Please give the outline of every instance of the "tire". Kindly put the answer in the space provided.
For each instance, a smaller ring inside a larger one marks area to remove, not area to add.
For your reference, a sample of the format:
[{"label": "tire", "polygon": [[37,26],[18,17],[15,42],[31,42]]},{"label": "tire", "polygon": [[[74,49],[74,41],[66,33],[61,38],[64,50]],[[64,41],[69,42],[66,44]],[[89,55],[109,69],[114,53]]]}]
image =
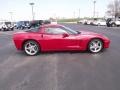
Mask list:
[{"label": "tire", "polygon": [[111,24],[112,27],[116,27],[116,24],[114,23]]},{"label": "tire", "polygon": [[25,27],[21,27],[21,30],[25,29],[23,28]]},{"label": "tire", "polygon": [[94,53],[100,53],[98,52],[102,51],[103,47],[103,42],[99,39],[93,39],[89,42],[88,47],[89,52]]},{"label": "tire", "polygon": [[101,26],[100,22],[99,24],[98,22],[98,26]]},{"label": "tire", "polygon": [[11,28],[11,31],[14,31],[14,28]]},{"label": "tire", "polygon": [[110,23],[106,23],[107,27],[111,27]]},{"label": "tire", "polygon": [[27,55],[31,56],[34,56],[38,54],[40,51],[40,47],[36,41],[30,40],[28,42],[27,40],[24,44],[23,49],[24,47],[24,51]]},{"label": "tire", "polygon": [[7,31],[7,29],[3,28],[3,31]]}]

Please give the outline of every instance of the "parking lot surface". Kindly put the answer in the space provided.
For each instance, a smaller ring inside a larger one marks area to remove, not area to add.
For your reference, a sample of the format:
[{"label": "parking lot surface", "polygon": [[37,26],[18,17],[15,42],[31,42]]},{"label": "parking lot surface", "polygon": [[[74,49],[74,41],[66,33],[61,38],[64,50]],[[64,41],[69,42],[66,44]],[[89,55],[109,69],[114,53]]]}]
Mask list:
[{"label": "parking lot surface", "polygon": [[91,31],[103,34],[110,38],[111,42],[110,48],[105,50],[102,52],[97,54],[93,54],[86,52],[62,52],[42,53],[36,56],[28,56],[22,52],[21,51],[17,51],[13,43],[12,38],[13,33],[17,32],[19,30],[4,32],[0,32],[0,90],[120,90],[120,27],[113,28],[109,28],[104,26],[101,27],[85,25],[75,24],[64,24],[64,25],[76,30],[80,30]]}]

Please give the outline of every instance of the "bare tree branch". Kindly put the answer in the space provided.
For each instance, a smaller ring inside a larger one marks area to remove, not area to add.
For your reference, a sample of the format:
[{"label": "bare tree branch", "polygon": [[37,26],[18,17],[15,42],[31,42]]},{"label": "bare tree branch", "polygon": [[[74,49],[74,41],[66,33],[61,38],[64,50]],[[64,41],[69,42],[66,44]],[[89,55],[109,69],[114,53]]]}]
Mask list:
[{"label": "bare tree branch", "polygon": [[107,6],[108,9],[106,13],[106,14],[110,16],[114,16],[115,18],[120,17],[120,0],[114,0],[114,1],[109,3],[108,8]]}]

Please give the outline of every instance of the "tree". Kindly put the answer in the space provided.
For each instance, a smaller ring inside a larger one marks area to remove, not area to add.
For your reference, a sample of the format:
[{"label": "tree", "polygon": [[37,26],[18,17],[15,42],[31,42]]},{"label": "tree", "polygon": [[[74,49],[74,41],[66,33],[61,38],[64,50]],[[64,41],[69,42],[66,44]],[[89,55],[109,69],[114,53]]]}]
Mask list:
[{"label": "tree", "polygon": [[107,13],[106,11],[107,15],[115,17],[115,18],[120,17],[120,0],[114,0],[114,1],[109,3]]}]

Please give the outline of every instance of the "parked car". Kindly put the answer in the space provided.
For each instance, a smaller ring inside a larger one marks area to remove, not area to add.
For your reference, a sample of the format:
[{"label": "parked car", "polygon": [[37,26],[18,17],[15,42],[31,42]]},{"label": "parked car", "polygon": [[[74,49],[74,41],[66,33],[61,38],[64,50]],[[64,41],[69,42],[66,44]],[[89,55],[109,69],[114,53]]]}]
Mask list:
[{"label": "parked car", "polygon": [[82,24],[86,25],[87,23],[87,19],[83,19],[78,21],[77,20],[77,24]]},{"label": "parked car", "polygon": [[89,25],[93,25],[94,20],[87,20],[86,24]]},{"label": "parked car", "polygon": [[[44,20],[32,20],[34,21],[30,21],[30,28],[34,28],[39,27],[39,26],[44,24]],[[47,23],[47,22],[46,21],[46,23]]]},{"label": "parked car", "polygon": [[19,29],[23,29],[21,30],[25,29],[29,29],[30,28],[30,24],[29,21],[20,21],[16,23],[16,28]]},{"label": "parked car", "polygon": [[110,18],[109,17],[106,21],[106,23],[107,27],[111,27],[111,23],[112,19]]},{"label": "parked car", "polygon": [[53,20],[51,20],[51,24],[57,24],[57,20],[55,19]]},{"label": "parked car", "polygon": [[118,19],[108,18],[106,22],[107,26],[110,27],[120,26],[120,19]]},{"label": "parked car", "polygon": [[82,24],[81,20],[80,20],[76,22],[78,23],[76,24]]},{"label": "parked car", "polygon": [[27,31],[17,33],[13,35],[13,39],[16,47],[18,50],[22,50],[28,55],[32,55],[30,56],[36,55],[40,52],[51,51],[67,51],[65,50],[71,51],[75,50],[77,51],[84,50],[88,50],[93,53],[97,53],[104,49],[109,47],[110,41],[106,36],[103,36],[99,34],[91,32],[79,31],[77,31],[73,30],[61,25],[56,25],[49,24],[45,25],[41,25],[39,28],[31,29]]},{"label": "parked car", "polygon": [[14,25],[10,22],[0,22],[0,30],[3,31],[13,31],[14,29]]},{"label": "parked car", "polygon": [[44,24],[51,24],[51,21],[49,20],[44,20]]},{"label": "parked car", "polygon": [[93,25],[102,26],[106,26],[106,20],[102,19],[97,19],[99,20],[95,20],[93,23]]}]

